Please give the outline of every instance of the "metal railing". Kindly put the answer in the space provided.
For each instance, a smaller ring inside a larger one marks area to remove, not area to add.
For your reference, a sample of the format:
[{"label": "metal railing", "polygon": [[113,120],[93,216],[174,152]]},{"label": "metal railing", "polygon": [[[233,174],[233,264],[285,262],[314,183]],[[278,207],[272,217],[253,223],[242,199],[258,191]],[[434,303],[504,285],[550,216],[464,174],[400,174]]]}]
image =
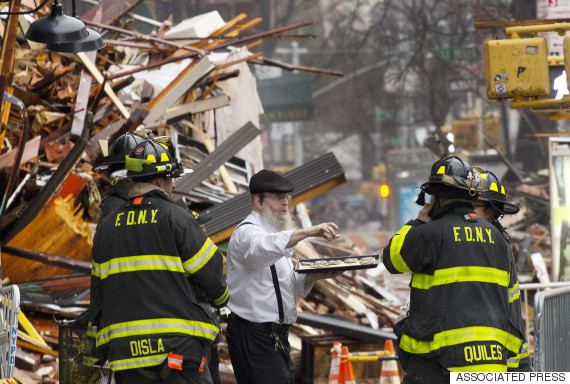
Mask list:
[{"label": "metal railing", "polygon": [[523,320],[525,324],[525,334],[527,341],[530,340],[530,329],[534,329],[534,320],[530,317],[529,310],[529,305],[532,305],[529,302],[529,291],[533,291],[540,292],[544,290],[549,290],[555,288],[566,287],[570,287],[570,282],[551,282],[549,283],[525,283],[519,285],[519,289],[522,293],[524,300],[525,305],[523,310],[524,316]]},{"label": "metal railing", "polygon": [[2,311],[0,311],[0,379],[5,379],[12,378],[15,360],[18,324],[18,316],[20,309],[20,295],[19,286],[15,285],[5,286],[1,287],[2,295]]},{"label": "metal railing", "polygon": [[535,312],[534,329],[535,344],[534,369],[540,372],[570,372],[570,286],[565,286],[537,293],[534,298],[534,308]]}]

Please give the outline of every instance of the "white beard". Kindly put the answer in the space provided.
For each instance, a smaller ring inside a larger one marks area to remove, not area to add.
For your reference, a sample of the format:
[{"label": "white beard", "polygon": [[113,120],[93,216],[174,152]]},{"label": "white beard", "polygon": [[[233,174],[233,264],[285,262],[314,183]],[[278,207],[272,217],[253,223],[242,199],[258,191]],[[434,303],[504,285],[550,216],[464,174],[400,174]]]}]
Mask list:
[{"label": "white beard", "polygon": [[296,229],[289,211],[284,215],[276,213],[271,209],[269,205],[262,205],[262,216],[265,221],[279,231],[289,230]]}]

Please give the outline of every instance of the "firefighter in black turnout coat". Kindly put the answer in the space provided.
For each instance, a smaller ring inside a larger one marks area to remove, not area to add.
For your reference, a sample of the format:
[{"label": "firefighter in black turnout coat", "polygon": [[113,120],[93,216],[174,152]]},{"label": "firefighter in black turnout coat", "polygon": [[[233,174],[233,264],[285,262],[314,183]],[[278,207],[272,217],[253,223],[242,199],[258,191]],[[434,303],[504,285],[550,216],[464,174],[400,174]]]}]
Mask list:
[{"label": "firefighter in black turnout coat", "polygon": [[94,238],[90,312],[92,325],[96,327],[96,347],[109,350],[107,358],[117,383],[212,383],[206,363],[209,348],[219,331],[217,316],[207,304],[197,301],[196,286],[203,292],[214,307],[224,307],[229,296],[222,268],[222,256],[214,244],[203,232],[190,213],[170,202],[168,197],[174,187],[174,178],[181,175],[183,168],[168,145],[150,139],[136,146],[126,158],[126,176],[136,182],[129,192],[130,201],[101,220]]},{"label": "firefighter in black turnout coat", "polygon": [[[509,245],[495,226],[477,217],[472,204],[483,185],[478,174],[462,158],[451,156],[438,161],[433,165],[428,182],[422,185],[418,203],[424,206],[417,219],[409,221],[389,242],[383,252],[383,262],[390,273],[412,272],[409,316],[395,326],[395,332],[399,337],[399,357],[405,372],[404,383],[449,383],[449,373],[453,371],[507,371],[507,356],[509,352],[519,353],[523,337],[509,321],[509,290],[513,260]],[[425,192],[433,196],[432,202],[424,205]]]}]

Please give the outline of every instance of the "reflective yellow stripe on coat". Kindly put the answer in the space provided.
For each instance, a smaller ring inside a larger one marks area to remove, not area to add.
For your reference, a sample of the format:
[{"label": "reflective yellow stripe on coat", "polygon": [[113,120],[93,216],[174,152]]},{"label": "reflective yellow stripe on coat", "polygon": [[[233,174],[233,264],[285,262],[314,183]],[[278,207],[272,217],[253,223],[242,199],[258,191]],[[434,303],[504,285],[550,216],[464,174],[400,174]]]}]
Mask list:
[{"label": "reflective yellow stripe on coat", "polygon": [[139,256],[131,256],[115,258],[103,263],[93,263],[92,275],[98,277],[102,280],[114,274],[129,272],[159,270],[184,273],[184,270],[180,258],[177,256],[155,255],[143,255]]},{"label": "reflective yellow stripe on coat", "polygon": [[408,225],[403,226],[393,238],[390,247],[390,259],[395,269],[400,272],[412,272],[408,266],[404,260],[401,254],[401,250],[405,237],[408,232],[413,226]]},{"label": "reflective yellow stripe on coat", "polygon": [[405,334],[401,337],[400,346],[404,351],[416,354],[426,354],[442,348],[472,342],[479,342],[494,341],[504,346],[509,350],[517,354],[521,346],[522,340],[512,335],[505,331],[491,327],[475,327],[460,328],[441,332],[434,335],[433,341],[429,341],[417,340]]},{"label": "reflective yellow stripe on coat", "polygon": [[190,275],[195,273],[203,267],[212,257],[217,249],[216,245],[208,238],[203,245],[199,251],[183,264],[186,275]]},{"label": "reflective yellow stripe on coat", "polygon": [[219,331],[217,327],[211,324],[202,322],[182,319],[162,318],[164,319],[149,319],[119,323],[111,325],[97,332],[97,346],[101,346],[111,340],[126,337],[167,333],[176,333],[199,337],[214,341]]},{"label": "reflective yellow stripe on coat", "polygon": [[428,289],[434,286],[462,282],[475,282],[494,283],[504,287],[508,287],[510,279],[509,273],[505,271],[489,267],[454,267],[451,268],[436,270],[433,275],[421,274],[413,274],[411,284],[412,288],[423,289]]}]

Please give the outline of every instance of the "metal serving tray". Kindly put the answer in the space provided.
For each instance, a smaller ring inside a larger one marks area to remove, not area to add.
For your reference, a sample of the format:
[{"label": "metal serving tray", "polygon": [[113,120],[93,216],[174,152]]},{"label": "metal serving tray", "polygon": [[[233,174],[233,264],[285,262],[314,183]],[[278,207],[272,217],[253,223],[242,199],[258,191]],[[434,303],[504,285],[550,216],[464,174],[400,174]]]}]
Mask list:
[{"label": "metal serving tray", "polygon": [[299,273],[313,273],[341,271],[376,268],[379,263],[379,254],[375,254],[371,255],[350,256],[344,257],[332,257],[317,259],[300,259],[295,267],[295,271]]}]

